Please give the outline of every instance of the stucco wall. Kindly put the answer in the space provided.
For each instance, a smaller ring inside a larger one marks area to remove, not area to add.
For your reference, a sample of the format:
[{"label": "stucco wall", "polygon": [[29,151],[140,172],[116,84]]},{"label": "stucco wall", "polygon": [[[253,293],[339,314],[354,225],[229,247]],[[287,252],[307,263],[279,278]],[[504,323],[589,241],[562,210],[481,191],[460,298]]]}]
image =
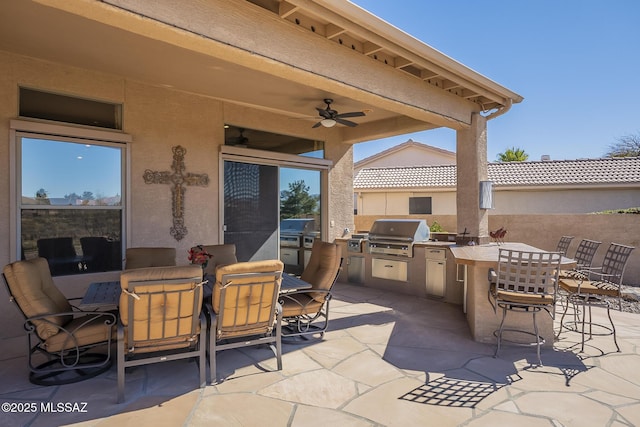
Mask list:
[{"label": "stucco wall", "polygon": [[456,213],[456,195],[454,191],[444,192],[426,192],[367,192],[357,193],[357,202],[358,214],[367,215],[409,215],[409,197],[432,197],[432,214],[437,215],[448,215]]},{"label": "stucco wall", "polygon": [[366,161],[363,161],[358,168],[354,168],[354,176],[360,170],[364,168],[391,167],[424,166],[425,165],[447,165],[456,163],[456,158],[454,153],[450,154],[417,146],[409,146],[395,152]]},{"label": "stucco wall", "polygon": [[[640,216],[631,214],[609,214],[605,215],[589,214],[550,214],[546,215],[489,215],[489,230],[495,230],[501,227],[508,229],[505,241],[523,242],[545,250],[555,250],[557,243],[561,236],[568,235],[575,236],[568,251],[568,256],[573,256],[580,240],[585,238],[602,242],[594,259],[594,265],[601,265],[605,253],[610,243],[614,242],[637,247],[632,253],[625,272],[624,283],[636,285],[640,285]],[[457,232],[462,230],[456,230],[456,217],[452,215],[427,215],[423,216],[411,215],[404,215],[395,218],[424,218],[430,226],[436,220],[447,232]],[[375,216],[357,215],[355,218],[356,230],[367,232],[374,221],[383,216]]]},{"label": "stucco wall", "polygon": [[[626,187],[628,188],[578,189],[554,190],[549,189],[541,190],[522,189],[516,190],[508,190],[496,189],[494,193],[494,209],[490,211],[488,215],[509,214],[558,214],[589,213],[640,206],[640,188]],[[359,193],[358,214],[371,215],[408,214],[408,197],[428,196],[433,198],[432,202],[433,214],[456,214],[455,191],[398,192],[368,191]]]},{"label": "stucco wall", "polygon": [[[0,199],[4,201],[0,208],[0,265],[4,266],[11,261],[10,216],[11,204],[9,182],[11,166],[9,121],[18,117],[18,87],[22,86],[124,104],[123,132],[131,134],[130,152],[129,211],[128,246],[176,246],[178,263],[187,263],[187,250],[196,243],[211,244],[219,242],[219,146],[224,141],[225,105],[220,101],[120,77],[13,55],[0,51],[0,142]],[[326,238],[331,240],[342,235],[345,228],[353,229],[352,181],[352,145],[340,143],[340,134],[336,129],[325,142],[326,157],[335,162],[328,175],[330,186],[327,193],[329,229]],[[208,173],[210,181],[208,187],[186,187],[184,216],[189,235],[177,242],[169,233],[172,222],[170,185],[144,183],[143,174],[146,169],[157,171],[170,171],[173,158],[172,148],[180,144],[187,149],[185,157],[186,172]],[[82,296],[90,281],[117,280],[118,272],[60,277],[54,280],[68,297]],[[0,292],[0,321],[5,327],[0,335],[11,336],[20,333],[22,322],[16,309],[10,305],[3,288]],[[251,125],[258,129],[279,131],[270,127],[274,115],[263,115],[244,109]],[[281,126],[292,120],[280,119]],[[306,132],[313,132],[310,126],[304,126]]]}]

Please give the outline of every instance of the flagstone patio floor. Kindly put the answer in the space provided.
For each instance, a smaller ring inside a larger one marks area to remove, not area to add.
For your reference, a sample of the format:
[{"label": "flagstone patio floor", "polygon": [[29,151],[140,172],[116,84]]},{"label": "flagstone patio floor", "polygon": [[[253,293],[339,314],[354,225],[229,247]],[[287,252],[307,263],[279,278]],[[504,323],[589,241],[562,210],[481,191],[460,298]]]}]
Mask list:
[{"label": "flagstone patio floor", "polygon": [[[640,425],[640,315],[613,311],[621,352],[616,352],[611,336],[597,336],[588,342],[584,352],[579,351],[580,334],[564,331],[553,347],[542,350],[543,366],[535,366],[535,348],[505,346],[498,358],[493,358],[494,346],[472,341],[461,306],[339,282],[332,301],[330,328],[324,338],[283,345],[283,371],[277,371],[273,354],[266,346],[224,351],[218,355],[218,373],[225,381],[199,389],[195,361],[175,361],[131,369],[126,376],[126,401],[116,404],[116,367],[95,378],[70,385],[43,387],[28,383],[25,336],[0,340],[0,402],[4,404],[0,419],[1,426],[286,426],[500,426],[596,427]],[[69,411],[48,412],[59,403],[69,403]],[[36,412],[28,412],[13,403],[28,403]],[[594,315],[606,321],[606,311],[594,308]]]}]

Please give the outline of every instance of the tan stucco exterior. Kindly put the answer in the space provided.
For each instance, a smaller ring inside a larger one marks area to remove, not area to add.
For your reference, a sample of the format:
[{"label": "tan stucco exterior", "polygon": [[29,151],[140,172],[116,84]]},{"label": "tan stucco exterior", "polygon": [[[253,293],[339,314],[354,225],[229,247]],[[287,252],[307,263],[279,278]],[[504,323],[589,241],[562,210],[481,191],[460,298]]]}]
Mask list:
[{"label": "tan stucco exterior", "polygon": [[417,142],[410,139],[408,141],[354,163],[354,177],[362,168],[389,167],[404,167],[430,165],[448,165],[456,163],[456,153]]},{"label": "tan stucco exterior", "polygon": [[[637,207],[640,200],[640,189],[636,187],[604,188],[599,189],[591,187],[559,189],[555,188],[537,189],[530,188],[510,189],[503,189],[497,186],[494,190],[494,209],[489,211],[489,216],[498,215],[539,214],[559,214],[590,213],[608,210],[623,209]],[[432,197],[432,211],[434,215],[456,215],[456,189],[437,189],[417,188],[410,190],[357,190],[357,203],[358,213],[364,215],[389,215],[394,214],[409,215],[409,197]]]},{"label": "tan stucco exterior", "polygon": [[[471,117],[485,106],[503,111],[522,98],[347,2],[320,1],[284,1],[275,13],[246,0],[171,1],[97,0],[10,0],[3,2],[0,23],[0,154],[0,198],[2,202],[0,265],[17,260],[14,188],[10,184],[16,161],[9,123],[18,119],[18,89],[23,87],[123,105],[123,133],[129,136],[126,246],[176,246],[179,263],[186,263],[186,250],[194,243],[218,243],[221,238],[220,208],[220,148],[224,141],[224,123],[325,142],[325,158],[332,163],[323,177],[327,190],[324,195],[323,238],[330,241],[343,235],[346,228],[353,230],[353,143],[444,126],[463,132],[473,126]],[[209,174],[209,186],[188,188],[184,220],[189,234],[181,241],[174,240],[167,231],[171,225],[171,199],[169,186],[143,183],[144,170],[170,170],[174,145],[186,147],[186,171]],[[315,111],[327,96],[335,100],[334,106],[342,111],[367,111],[355,127],[312,128]],[[117,272],[56,278],[68,295],[81,295],[90,281],[117,278]],[[15,311],[0,303],[0,319],[19,329]],[[486,143],[474,132],[464,134],[466,144]],[[341,26],[341,37],[353,42],[350,49],[328,30]],[[443,90],[442,81],[455,82],[459,89]]]}]

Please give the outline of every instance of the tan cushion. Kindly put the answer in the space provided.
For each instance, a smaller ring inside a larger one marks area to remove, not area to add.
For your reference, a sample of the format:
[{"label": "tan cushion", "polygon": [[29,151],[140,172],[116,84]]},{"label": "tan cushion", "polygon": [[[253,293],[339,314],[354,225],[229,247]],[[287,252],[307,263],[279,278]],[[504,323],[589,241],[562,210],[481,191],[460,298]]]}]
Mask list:
[{"label": "tan cushion", "polygon": [[44,343],[44,347],[51,352],[57,352],[66,349],[70,349],[76,346],[83,346],[102,342],[115,337],[115,324],[110,325],[106,325],[105,321],[110,320],[109,317],[89,314],[84,316],[77,317],[68,323],[64,325],[64,329],[72,334],[74,339],[66,332],[62,331],[48,338]]},{"label": "tan cushion", "polygon": [[[263,273],[278,272],[282,273],[284,266],[281,260],[272,260],[241,262],[219,267],[216,272],[216,281],[213,287],[212,304],[215,313],[219,313],[220,305],[220,298],[223,276],[230,274],[257,273]],[[256,279],[246,278],[242,279],[234,280],[235,283],[250,283]],[[227,306],[231,305],[229,297],[227,298]],[[282,280],[281,279],[277,282],[278,289]]]},{"label": "tan cushion", "polygon": [[[214,276],[218,266],[222,266],[237,263],[236,250],[235,244],[222,244],[220,245],[202,245],[202,247],[206,252],[212,256],[204,269],[204,274]],[[193,247],[192,250],[199,251],[199,247]]]},{"label": "tan cushion", "polygon": [[[312,289],[330,290],[339,272],[341,260],[341,248],[338,244],[324,242],[319,239],[315,239],[312,247],[312,251],[310,259],[301,276],[301,279],[312,284]],[[326,293],[317,293],[309,292],[310,295],[319,302],[325,301]]]},{"label": "tan cushion", "polygon": [[[199,298],[194,301],[193,291],[202,282],[202,271],[199,265],[187,265],[186,266],[145,268],[124,271],[121,275],[121,286],[123,291],[120,297],[120,320],[125,327],[133,325],[133,341],[142,346],[141,342],[163,339],[170,337],[186,336],[190,337],[199,333],[199,322],[198,318],[202,305],[202,290],[200,286]],[[130,304],[133,304],[133,320],[129,311]],[[131,295],[135,294],[139,299]]]},{"label": "tan cushion", "polygon": [[136,248],[127,248],[126,250],[125,269],[132,269],[152,267],[175,266],[176,264],[176,249],[168,247],[140,247]]},{"label": "tan cushion", "polygon": [[[220,267],[217,269],[213,295],[213,305],[214,311],[217,315],[215,328],[217,339],[266,333],[272,330],[275,310],[274,303],[275,297],[279,292],[284,264],[279,260],[268,260],[264,261],[243,262]],[[245,273],[263,273],[259,276],[247,277],[234,277],[229,275]],[[221,305],[224,290],[224,306]]]},{"label": "tan cushion", "polygon": [[317,313],[322,307],[323,303],[315,300],[305,292],[300,294],[287,295],[285,294],[280,297],[283,313],[283,317],[294,317],[302,315]]},{"label": "tan cushion", "polygon": [[558,278],[561,279],[566,278],[570,278],[585,279],[587,276],[583,273],[573,270],[559,270],[558,274]]},{"label": "tan cushion", "polygon": [[570,279],[566,278],[560,280],[560,287],[564,290],[570,293],[575,293],[608,296],[619,296],[619,286],[605,282],[592,281],[576,279]]},{"label": "tan cushion", "polygon": [[490,283],[490,293],[497,299],[506,302],[510,302],[515,304],[536,305],[549,305],[554,304],[554,296],[550,294],[545,294],[539,293],[537,294],[529,293],[508,291],[508,290],[497,289],[495,283]]},{"label": "tan cushion", "polygon": [[[3,272],[17,304],[27,317],[66,312],[71,312],[72,308],[66,298],[55,285],[51,276],[46,258],[37,258],[31,260],[17,261],[4,267]],[[59,332],[56,325],[61,326],[72,320],[72,315],[68,316],[59,316],[47,318],[52,324],[44,320],[34,320],[33,322],[36,327],[36,332],[43,341]]]}]

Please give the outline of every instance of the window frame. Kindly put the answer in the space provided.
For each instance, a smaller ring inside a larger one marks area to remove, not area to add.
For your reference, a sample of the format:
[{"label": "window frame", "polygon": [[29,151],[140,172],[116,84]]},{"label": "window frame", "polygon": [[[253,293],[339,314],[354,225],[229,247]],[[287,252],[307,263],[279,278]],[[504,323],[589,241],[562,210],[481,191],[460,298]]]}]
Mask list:
[{"label": "window frame", "polygon": [[[410,215],[432,215],[433,213],[433,197],[431,196],[409,196],[408,205],[409,203],[408,210]],[[412,200],[416,200],[417,199],[428,199],[429,201],[429,212],[412,212]]]},{"label": "window frame", "polygon": [[[23,120],[10,120],[10,175],[10,224],[14,225],[10,229],[10,258],[12,262],[21,259],[21,214],[23,209],[56,209],[65,210],[72,209],[95,210],[118,210],[122,212],[121,244],[123,252],[129,238],[128,234],[131,221],[129,214],[130,198],[129,190],[130,186],[130,144],[132,137],[125,133],[117,131],[101,130]],[[85,206],[81,207],[41,205],[22,205],[22,193],[21,189],[22,177],[21,139],[25,137],[65,142],[92,144],[121,149],[121,204],[117,206]]]}]

